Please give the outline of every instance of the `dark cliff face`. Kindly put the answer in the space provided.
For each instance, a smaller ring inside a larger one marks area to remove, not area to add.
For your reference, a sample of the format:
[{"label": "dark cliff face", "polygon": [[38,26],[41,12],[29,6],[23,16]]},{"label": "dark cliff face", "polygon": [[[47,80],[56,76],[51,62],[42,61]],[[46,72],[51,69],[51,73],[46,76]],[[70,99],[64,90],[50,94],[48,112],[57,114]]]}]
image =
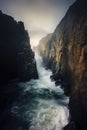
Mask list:
[{"label": "dark cliff face", "polygon": [[36,63],[34,57],[34,53],[31,49],[30,43],[30,39],[28,35],[28,33],[25,29],[24,24],[23,22],[17,22],[11,17],[4,14],[0,11],[0,82],[3,83],[7,82],[12,79],[16,79],[14,78],[24,81],[29,81],[30,79],[37,78],[38,76],[36,68]]},{"label": "dark cliff face", "polygon": [[57,80],[56,81],[57,83],[59,78],[62,82],[62,86],[64,87],[65,91],[65,93],[70,95],[71,99],[70,100],[70,110],[72,119],[71,120],[75,122],[71,126],[67,128],[69,130],[74,129],[78,130],[82,129],[86,130],[87,128],[87,84],[87,8],[87,4],[86,0],[77,0],[69,9],[65,16],[57,27],[51,38],[48,43],[48,44],[45,48],[45,53],[43,56],[43,60],[44,58],[46,63],[47,61],[47,65],[52,69],[54,73],[53,78]]}]

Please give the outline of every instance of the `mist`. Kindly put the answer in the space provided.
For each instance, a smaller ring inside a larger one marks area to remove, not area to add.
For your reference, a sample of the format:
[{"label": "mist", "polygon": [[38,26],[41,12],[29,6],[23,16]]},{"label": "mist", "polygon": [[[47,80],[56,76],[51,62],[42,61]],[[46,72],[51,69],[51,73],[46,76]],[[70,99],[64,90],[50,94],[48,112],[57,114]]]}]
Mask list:
[{"label": "mist", "polygon": [[30,36],[31,44],[32,46],[36,46],[39,42],[40,39],[49,33],[52,33],[58,24],[64,16],[69,7],[75,0],[44,0],[14,0],[1,0],[0,3],[0,9],[5,13],[12,16],[18,21],[24,21],[25,26],[28,31]]}]

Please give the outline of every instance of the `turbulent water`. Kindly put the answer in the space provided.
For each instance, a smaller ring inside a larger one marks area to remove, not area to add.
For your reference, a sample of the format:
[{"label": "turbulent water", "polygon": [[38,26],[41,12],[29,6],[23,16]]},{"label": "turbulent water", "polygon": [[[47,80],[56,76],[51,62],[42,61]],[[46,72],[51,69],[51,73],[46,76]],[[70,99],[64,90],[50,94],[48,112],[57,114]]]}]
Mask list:
[{"label": "turbulent water", "polygon": [[[19,85],[21,88],[21,94],[18,98],[13,104],[12,109],[11,107],[11,112],[13,116],[22,120],[28,125],[28,128],[24,128],[23,130],[62,130],[65,125],[67,125],[69,116],[69,111],[67,106],[68,104],[69,99],[65,96],[63,90],[59,87],[61,86],[55,86],[55,83],[51,81],[50,76],[53,73],[49,70],[47,70],[43,67],[42,62],[42,60],[40,56],[36,55],[37,65],[39,75],[39,79],[37,80],[31,80],[30,82],[24,83],[20,83]],[[19,125],[18,128],[18,130],[22,130],[22,125]]]}]

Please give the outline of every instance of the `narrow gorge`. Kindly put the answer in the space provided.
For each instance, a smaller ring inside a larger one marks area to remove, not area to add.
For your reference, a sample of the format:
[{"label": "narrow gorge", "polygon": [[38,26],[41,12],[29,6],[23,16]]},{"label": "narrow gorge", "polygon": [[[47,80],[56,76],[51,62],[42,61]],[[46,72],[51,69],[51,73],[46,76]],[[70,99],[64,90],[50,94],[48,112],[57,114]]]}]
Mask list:
[{"label": "narrow gorge", "polygon": [[[34,25],[31,24],[34,18],[31,9],[26,11],[30,11],[32,20],[30,20],[30,30],[36,28],[35,32],[30,31],[25,29],[26,25],[24,22],[15,20],[13,17],[3,13],[4,12],[0,11],[0,130],[87,130],[87,101],[86,103],[87,97],[87,36],[86,38],[87,32],[87,4],[86,0],[76,0],[69,8],[67,12],[60,22],[52,34],[51,31],[48,35],[42,38],[37,46],[31,47],[33,41],[32,38],[32,34],[37,42],[37,36],[38,30],[41,34],[45,34],[47,30],[41,30],[41,25],[39,21],[41,17],[42,22],[47,12],[42,16],[35,18],[38,22],[34,21]],[[38,11],[39,6],[35,3],[34,7],[36,12],[39,14]],[[39,23],[38,29],[37,30],[36,24]],[[57,1],[57,5],[62,2]],[[25,16],[24,18],[28,21],[28,18]],[[46,29],[50,30],[46,25]],[[47,9],[49,13],[49,8],[47,8]],[[32,2],[28,3],[31,5]],[[41,3],[44,4],[44,2]]]},{"label": "narrow gorge", "polygon": [[59,87],[61,86],[56,86],[54,81],[53,83],[50,78],[52,74],[51,70],[46,70],[43,64],[41,56],[36,53],[32,51],[30,44],[30,39],[28,35],[28,32],[25,30],[24,23],[20,21],[21,22],[17,22],[10,16],[6,15],[1,12],[0,13],[0,48],[0,61],[1,59],[0,68],[0,120],[0,130],[55,130],[61,130],[68,124],[69,120],[69,111],[68,107],[69,99],[66,95],[65,97],[64,91]]}]

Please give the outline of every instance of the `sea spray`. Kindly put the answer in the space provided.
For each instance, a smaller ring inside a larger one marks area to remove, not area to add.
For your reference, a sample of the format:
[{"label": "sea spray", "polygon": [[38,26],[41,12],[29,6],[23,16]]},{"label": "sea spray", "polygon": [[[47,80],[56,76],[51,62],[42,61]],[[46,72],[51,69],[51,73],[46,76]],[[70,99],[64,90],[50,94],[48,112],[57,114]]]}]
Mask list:
[{"label": "sea spray", "polygon": [[40,56],[36,54],[37,66],[39,75],[39,79],[37,80],[32,80],[29,82],[23,83],[19,83],[20,88],[22,89],[21,94],[21,95],[17,101],[13,104],[12,110],[12,114],[22,119],[29,124],[29,130],[62,130],[64,126],[65,126],[68,124],[69,120],[69,113],[68,106],[69,98],[65,96],[63,91],[60,86],[55,86],[55,82],[52,82],[50,78],[50,75],[53,73],[49,70],[47,70],[43,67],[42,62],[42,60]]}]

